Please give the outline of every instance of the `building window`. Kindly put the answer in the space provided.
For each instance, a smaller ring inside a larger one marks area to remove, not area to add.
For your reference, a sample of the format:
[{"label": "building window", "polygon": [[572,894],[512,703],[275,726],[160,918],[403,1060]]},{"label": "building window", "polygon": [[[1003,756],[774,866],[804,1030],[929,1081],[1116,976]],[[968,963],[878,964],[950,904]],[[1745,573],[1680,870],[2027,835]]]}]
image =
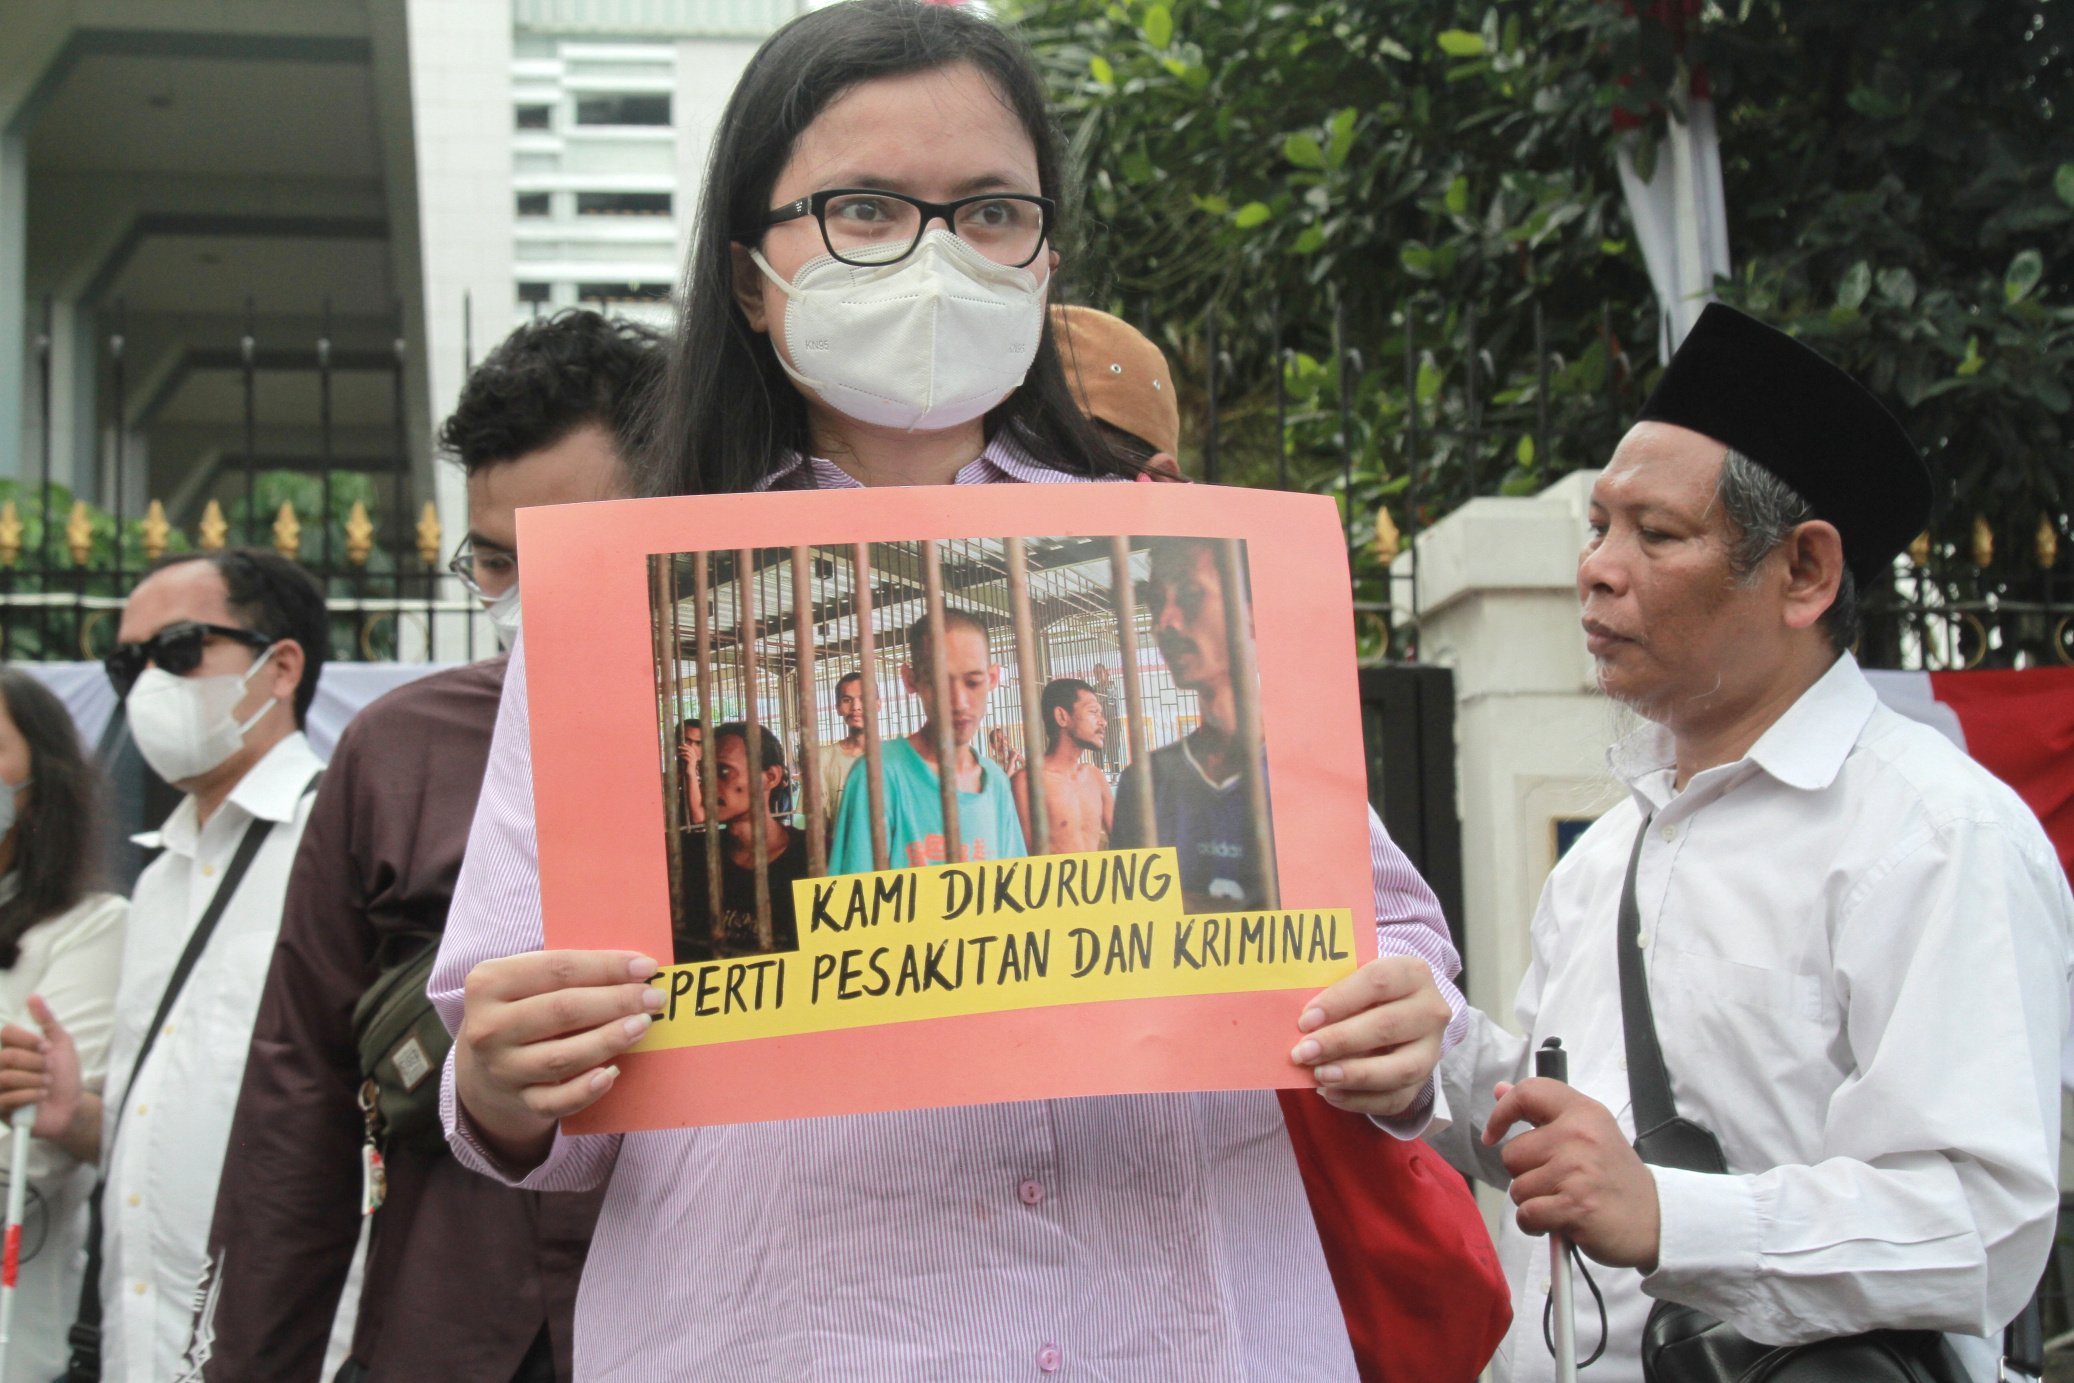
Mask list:
[{"label": "building window", "polygon": [[576,211],[579,216],[671,216],[673,207],[673,195],[667,192],[649,193],[621,192],[579,192],[576,197]]},{"label": "building window", "polygon": [[581,126],[656,126],[667,127],[671,125],[671,97],[667,94],[615,94],[578,97],[576,104],[576,123]]},{"label": "building window", "polygon": [[629,282],[607,283],[590,282],[577,284],[578,301],[585,303],[667,303],[672,286],[665,282]]},{"label": "building window", "polygon": [[520,217],[548,217],[551,213],[551,194],[546,192],[521,192],[516,194],[516,214]]},{"label": "building window", "polygon": [[551,106],[544,104],[522,104],[515,107],[515,127],[520,130],[546,130],[551,128]]},{"label": "building window", "polygon": [[521,303],[536,304],[548,304],[551,300],[551,285],[544,282],[521,282],[517,285],[518,299]]}]

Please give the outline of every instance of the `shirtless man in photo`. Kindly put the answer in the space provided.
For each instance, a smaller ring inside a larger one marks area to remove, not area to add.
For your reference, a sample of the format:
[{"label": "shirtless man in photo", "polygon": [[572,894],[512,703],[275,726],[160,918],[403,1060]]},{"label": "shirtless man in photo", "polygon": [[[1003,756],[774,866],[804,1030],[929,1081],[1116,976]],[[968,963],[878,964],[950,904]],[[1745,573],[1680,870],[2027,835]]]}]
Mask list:
[{"label": "shirtless man in photo", "polygon": [[[1097,690],[1079,679],[1056,679],[1046,686],[1040,701],[1048,739],[1041,762],[1045,776],[1043,794],[1048,821],[1050,854],[1079,853],[1107,848],[1114,817],[1114,795],[1101,770],[1083,756],[1102,751],[1107,723]],[[1011,781],[1026,840],[1032,838],[1027,766],[1014,774]]]}]

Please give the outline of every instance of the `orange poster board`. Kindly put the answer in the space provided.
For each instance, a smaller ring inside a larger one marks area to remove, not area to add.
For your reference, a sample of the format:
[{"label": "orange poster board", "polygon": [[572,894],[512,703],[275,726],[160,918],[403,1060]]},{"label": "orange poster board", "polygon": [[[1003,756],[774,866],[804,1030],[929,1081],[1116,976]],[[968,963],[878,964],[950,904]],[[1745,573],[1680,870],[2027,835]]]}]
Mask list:
[{"label": "orange poster board", "polygon": [[[1348,572],[1336,506],[1322,498],[1188,485],[944,487],[672,498],[526,510],[519,519],[526,565],[525,631],[543,912],[549,948],[630,948],[658,958],[669,1003],[607,1098],[569,1123],[582,1133],[1098,1094],[1309,1085],[1287,1058],[1302,1000],[1374,956],[1376,945]],[[953,815],[936,768],[950,752],[958,763]]]}]

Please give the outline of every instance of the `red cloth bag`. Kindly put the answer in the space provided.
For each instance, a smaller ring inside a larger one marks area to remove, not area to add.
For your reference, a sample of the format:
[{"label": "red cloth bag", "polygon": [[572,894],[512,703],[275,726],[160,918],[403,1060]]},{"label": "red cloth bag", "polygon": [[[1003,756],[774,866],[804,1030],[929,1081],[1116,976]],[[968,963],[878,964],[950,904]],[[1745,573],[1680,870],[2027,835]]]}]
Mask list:
[{"label": "red cloth bag", "polygon": [[1279,1091],[1283,1114],[1329,1269],[1335,1282],[1362,1383],[1472,1383],[1490,1359],[1511,1322],[1510,1294],[1482,1215],[1466,1182],[1424,1143],[1393,1138],[1363,1118],[1333,1108],[1308,1090]]}]

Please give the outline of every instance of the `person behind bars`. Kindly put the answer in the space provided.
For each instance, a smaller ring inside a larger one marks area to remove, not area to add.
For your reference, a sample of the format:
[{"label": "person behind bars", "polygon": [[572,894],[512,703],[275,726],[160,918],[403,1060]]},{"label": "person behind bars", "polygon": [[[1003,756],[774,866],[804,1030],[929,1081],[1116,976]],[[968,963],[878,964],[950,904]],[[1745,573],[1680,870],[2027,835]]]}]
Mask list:
[{"label": "person behind bars", "polygon": [[[955,768],[962,860],[1020,857],[1027,851],[1008,778],[997,763],[973,747],[989,698],[1001,679],[983,621],[966,611],[946,609],[943,616],[944,642],[943,670],[949,693],[948,703],[939,700],[935,677],[936,658],[926,616],[912,623],[906,635],[910,658],[902,671],[904,686],[921,702],[925,721],[917,731],[886,746],[882,755],[886,831],[891,868],[947,863],[940,770],[939,727],[947,723],[956,752]],[[845,790],[829,864],[830,874],[866,872],[874,868],[870,794],[859,781]]]},{"label": "person behind bars", "polygon": [[[1087,754],[1101,755],[1107,725],[1096,688],[1085,681],[1062,677],[1045,685],[1040,704],[1047,738],[1044,750],[1034,769],[1043,775],[1041,788],[1049,831],[1048,842],[1052,854],[1081,853],[1105,848],[1113,825],[1114,797],[1098,765],[1087,760]],[[1031,837],[1030,777],[1033,769],[1027,764],[1010,777],[1026,839]]]},{"label": "person behind bars", "polygon": [[[757,726],[762,756],[760,789],[752,783],[747,751],[748,725],[733,721],[716,727],[711,740],[716,782],[711,821],[720,831],[721,909],[717,923],[711,909],[705,832],[683,835],[681,881],[682,899],[674,941],[674,959],[682,963],[797,949],[792,883],[807,876],[808,862],[805,831],[792,829],[771,803],[788,781],[783,746],[768,726]],[[763,944],[755,886],[756,856],[761,851],[766,873],[771,942]],[[757,837],[750,793],[761,789],[766,801],[762,837]]]},{"label": "person behind bars", "polygon": [[[1176,685],[1197,696],[1201,723],[1190,733],[1149,753],[1148,766],[1128,764],[1119,782],[1114,841],[1121,848],[1162,844],[1177,847],[1185,901],[1190,911],[1233,911],[1267,906],[1266,887],[1240,759],[1238,713],[1226,616],[1228,596],[1212,540],[1166,538],[1154,540],[1150,550],[1150,576],[1143,588],[1159,650]],[[1152,818],[1143,817],[1137,783],[1148,770],[1151,778]]]}]

